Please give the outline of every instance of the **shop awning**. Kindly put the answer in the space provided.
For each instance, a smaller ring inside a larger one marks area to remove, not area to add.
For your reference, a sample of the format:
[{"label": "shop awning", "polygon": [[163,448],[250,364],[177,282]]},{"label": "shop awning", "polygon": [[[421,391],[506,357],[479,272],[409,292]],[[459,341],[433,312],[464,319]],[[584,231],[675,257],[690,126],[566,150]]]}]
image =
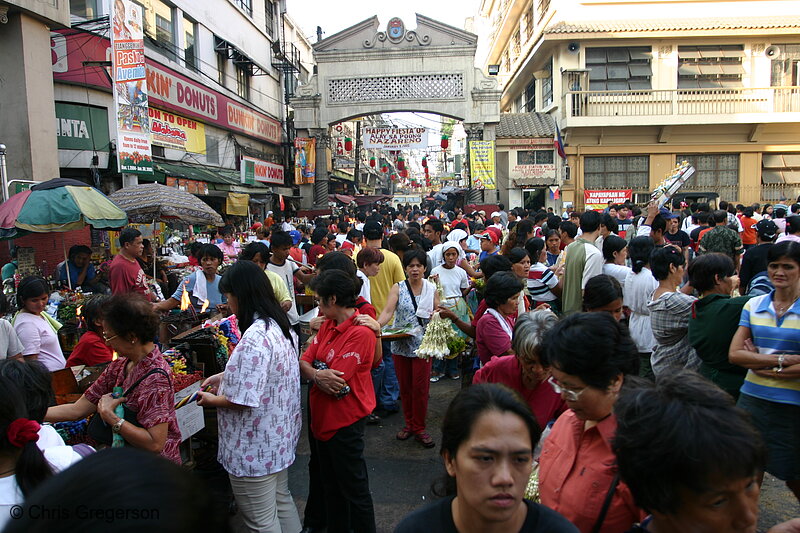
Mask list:
[{"label": "shop awning", "polygon": [[348,205],[354,201],[354,197],[349,195],[335,194],[329,194],[329,201],[338,201],[346,205]]},{"label": "shop awning", "polygon": [[218,191],[251,192],[255,193],[260,192],[265,193],[271,191],[270,187],[258,182],[254,185],[248,185],[242,184],[238,172],[231,169],[224,169],[189,165],[180,163],[154,162],[154,175],[157,182],[165,183],[167,176],[204,182],[209,184],[208,189]]},{"label": "shop awning", "polygon": [[240,193],[229,192],[226,201],[226,213],[230,215],[247,216],[248,212],[249,195]]},{"label": "shop awning", "polygon": [[355,196],[354,200],[358,206],[368,205],[376,202],[389,199],[393,197],[390,195],[364,195],[360,196]]}]

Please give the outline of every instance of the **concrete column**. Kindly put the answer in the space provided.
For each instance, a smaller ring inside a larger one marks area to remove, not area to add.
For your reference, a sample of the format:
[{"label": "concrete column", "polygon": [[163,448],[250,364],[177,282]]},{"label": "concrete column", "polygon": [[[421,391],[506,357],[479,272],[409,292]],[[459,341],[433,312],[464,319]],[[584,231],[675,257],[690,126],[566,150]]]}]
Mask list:
[{"label": "concrete column", "polygon": [[[762,155],[759,151],[749,153],[740,153],[739,178],[739,188],[738,201],[745,205],[750,205],[757,202],[761,203],[761,183]],[[734,199],[722,198],[726,200],[732,201]]]},{"label": "concrete column", "polygon": [[324,209],[328,207],[330,156],[329,150],[330,146],[330,138],[327,128],[311,130],[312,136],[317,139],[316,146],[316,175],[314,187],[314,209]]},{"label": "concrete column", "polygon": [[11,12],[7,24],[0,24],[0,96],[0,142],[7,145],[7,164],[9,180],[14,179],[45,181],[59,176],[58,154],[54,102],[53,75],[51,68],[50,30],[43,23],[23,13]]}]

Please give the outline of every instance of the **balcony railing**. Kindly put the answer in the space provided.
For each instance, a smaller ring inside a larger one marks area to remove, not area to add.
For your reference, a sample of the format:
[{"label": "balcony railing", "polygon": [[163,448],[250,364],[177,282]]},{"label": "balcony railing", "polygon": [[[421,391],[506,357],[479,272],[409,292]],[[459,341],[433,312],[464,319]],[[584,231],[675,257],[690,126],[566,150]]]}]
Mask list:
[{"label": "balcony railing", "polygon": [[709,115],[721,115],[755,113],[800,113],[800,87],[770,87],[768,88],[721,88],[699,89],[643,90],[569,91],[564,95],[568,117],[619,117],[652,116]]}]

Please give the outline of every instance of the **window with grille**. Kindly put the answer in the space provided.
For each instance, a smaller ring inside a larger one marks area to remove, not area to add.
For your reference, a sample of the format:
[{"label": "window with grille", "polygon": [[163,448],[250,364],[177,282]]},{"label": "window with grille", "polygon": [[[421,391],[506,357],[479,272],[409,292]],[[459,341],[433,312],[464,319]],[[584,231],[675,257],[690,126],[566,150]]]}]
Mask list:
[{"label": "window with grille", "polygon": [[218,83],[222,86],[225,86],[226,71],[228,58],[226,52],[216,51]]},{"label": "window with grille", "polygon": [[550,149],[548,150],[523,150],[517,151],[517,165],[553,164],[554,164],[554,151]]},{"label": "window with grille", "polygon": [[632,189],[636,191],[649,191],[649,156],[598,156],[598,157],[584,157],[584,189]]},{"label": "window with grille", "polygon": [[270,38],[274,38],[275,12],[275,5],[272,0],[265,0],[265,29],[267,34]]},{"label": "window with grille", "polygon": [[732,154],[680,154],[676,156],[676,165],[687,160],[695,169],[695,173],[682,188],[686,190],[693,190],[712,191],[720,194],[720,198],[729,200],[738,197],[739,173],[739,153]]},{"label": "window with grille", "polygon": [[519,29],[512,35],[510,50],[511,48],[511,55],[514,60],[519,56],[521,49],[521,37]]},{"label": "window with grille", "polygon": [[553,102],[553,83],[552,68],[553,62],[551,58],[544,70],[548,70],[549,75],[541,80],[542,102],[542,106],[545,107],[549,105]]},{"label": "window with grille", "polygon": [[253,12],[252,9],[252,0],[231,0],[232,3],[237,6],[244,11],[250,16],[252,17]]},{"label": "window with grille", "polygon": [[534,112],[536,107],[535,97],[536,93],[535,91],[536,83],[535,79],[529,83],[525,89],[523,96],[523,105],[521,111],[524,112]]},{"label": "window with grille", "polygon": [[206,133],[205,137],[206,145],[206,162],[213,164],[220,164],[219,149],[219,138],[213,136]]},{"label": "window with grille", "polygon": [[242,98],[249,101],[250,95],[250,75],[245,66],[240,65],[236,67],[237,85],[237,94]]},{"label": "window with grille", "polygon": [[544,17],[548,11],[550,6],[551,0],[538,0],[538,16],[539,14],[538,20],[541,21]]},{"label": "window with grille", "polygon": [[151,4],[155,14],[155,37],[158,42],[173,44],[174,40],[173,15],[173,8],[161,2],[153,2]]},{"label": "window with grille", "polygon": [[774,46],[778,47],[779,52],[776,58],[772,59],[771,64],[771,86],[795,87],[800,86],[800,44],[779,44]]},{"label": "window with grille", "polygon": [[196,23],[184,17],[183,21],[184,39],[184,62],[186,67],[195,70],[197,69],[196,42],[195,38],[196,32]]},{"label": "window with grille", "polygon": [[646,90],[651,88],[652,71],[651,67],[652,51],[650,47],[610,47],[606,48],[587,48],[585,54],[586,69],[590,69],[589,76],[589,90]]},{"label": "window with grille", "polygon": [[527,10],[523,17],[523,25],[525,40],[527,42],[532,38],[534,26],[533,28],[533,15],[531,10]]},{"label": "window with grille", "polygon": [[744,52],[744,45],[705,45],[701,46],[678,46],[678,88],[712,88],[741,87],[744,70],[742,63]]}]

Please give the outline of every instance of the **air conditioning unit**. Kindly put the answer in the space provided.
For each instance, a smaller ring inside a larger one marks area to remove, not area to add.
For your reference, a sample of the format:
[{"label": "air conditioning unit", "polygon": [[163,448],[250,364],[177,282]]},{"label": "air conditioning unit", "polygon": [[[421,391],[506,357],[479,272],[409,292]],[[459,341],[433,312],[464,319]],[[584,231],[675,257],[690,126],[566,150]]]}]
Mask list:
[{"label": "air conditioning unit", "polygon": [[569,52],[575,54],[579,52],[580,50],[580,44],[576,42],[570,42],[567,46],[568,53]]},{"label": "air conditioning unit", "polygon": [[781,56],[781,51],[779,47],[775,45],[769,45],[764,51],[765,56],[771,59],[777,59]]}]

